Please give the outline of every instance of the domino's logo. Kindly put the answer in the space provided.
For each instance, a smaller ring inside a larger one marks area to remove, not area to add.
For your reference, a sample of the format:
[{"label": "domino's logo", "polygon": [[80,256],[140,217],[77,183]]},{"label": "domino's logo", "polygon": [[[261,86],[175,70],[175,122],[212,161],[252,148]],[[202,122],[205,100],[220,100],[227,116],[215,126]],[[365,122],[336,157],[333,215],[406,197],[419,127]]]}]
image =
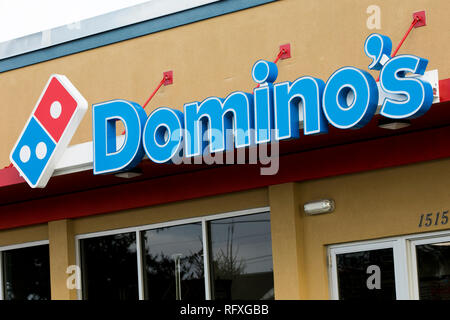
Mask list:
[{"label": "domino's logo", "polygon": [[23,130],[10,155],[10,159],[12,163],[32,188],[44,188],[52,175],[56,164],[59,160],[75,132],[88,108],[87,101],[64,75],[52,75],[48,81],[34,109]]},{"label": "domino's logo", "polygon": [[428,59],[408,54],[404,54],[393,57],[391,55],[392,45],[391,38],[377,33],[373,33],[367,38],[364,46],[364,50],[367,56],[373,60],[368,67],[372,70],[380,70],[379,81],[381,89],[386,93],[391,94],[402,94],[405,98],[399,101],[391,98],[385,98],[380,110],[380,114],[388,118],[397,119],[412,118],[416,118],[426,113],[432,105],[433,99],[433,87],[427,82],[414,77],[407,77],[406,74],[420,75],[424,74],[428,63]]}]

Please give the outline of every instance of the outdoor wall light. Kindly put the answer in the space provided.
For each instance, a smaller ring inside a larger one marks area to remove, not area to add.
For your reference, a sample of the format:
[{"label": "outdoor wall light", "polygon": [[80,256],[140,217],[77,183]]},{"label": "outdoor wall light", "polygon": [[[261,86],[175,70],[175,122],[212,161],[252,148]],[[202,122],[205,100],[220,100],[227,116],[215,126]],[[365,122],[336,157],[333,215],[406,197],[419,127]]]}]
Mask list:
[{"label": "outdoor wall light", "polygon": [[404,128],[410,126],[411,124],[410,120],[404,119],[398,119],[381,118],[378,122],[378,127],[391,130],[395,130]]},{"label": "outdoor wall light", "polygon": [[323,200],[312,201],[304,204],[304,210],[307,215],[313,215],[333,212],[335,208],[335,204],[334,200],[330,199],[321,199]]}]

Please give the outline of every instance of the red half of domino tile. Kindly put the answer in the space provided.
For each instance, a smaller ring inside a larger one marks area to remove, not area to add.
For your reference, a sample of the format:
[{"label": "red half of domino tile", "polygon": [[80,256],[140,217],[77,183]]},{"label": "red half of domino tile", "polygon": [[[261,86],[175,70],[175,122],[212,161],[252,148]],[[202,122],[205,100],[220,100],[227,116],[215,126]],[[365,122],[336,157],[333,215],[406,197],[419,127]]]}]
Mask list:
[{"label": "red half of domino tile", "polygon": [[53,77],[42,96],[39,102],[34,115],[56,142],[58,142],[69,123],[77,107],[77,103],[75,100],[62,84],[60,83],[56,77]]}]

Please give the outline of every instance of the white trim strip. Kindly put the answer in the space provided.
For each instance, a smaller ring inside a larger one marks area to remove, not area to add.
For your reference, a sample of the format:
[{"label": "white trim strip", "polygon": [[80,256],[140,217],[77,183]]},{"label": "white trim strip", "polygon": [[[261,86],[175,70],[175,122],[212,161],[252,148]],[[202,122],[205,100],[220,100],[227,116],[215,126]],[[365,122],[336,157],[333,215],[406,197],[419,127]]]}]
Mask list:
[{"label": "white trim strip", "polygon": [[4,282],[3,263],[3,252],[6,251],[19,249],[33,247],[43,245],[49,245],[49,241],[47,240],[42,240],[40,241],[35,241],[17,244],[5,246],[0,247],[0,300],[4,300]]},{"label": "white trim strip", "polygon": [[137,260],[138,282],[138,288],[139,300],[143,300],[145,299],[144,288],[145,284],[144,283],[144,278],[143,259],[142,240],[141,233],[140,231],[136,231],[136,240]]},{"label": "white trim strip", "polygon": [[78,240],[75,240],[75,245],[76,265],[80,274],[78,278],[80,282],[79,283],[79,287],[77,290],[77,299],[79,300],[83,300],[83,290],[82,292],[83,284],[83,277],[81,265],[81,258],[80,249],[80,245]]},{"label": "white trim strip", "polygon": [[31,247],[42,245],[47,245],[49,244],[49,240],[42,240],[40,241],[35,241],[17,244],[5,246],[0,247],[0,252],[6,251],[8,250],[12,250]]},{"label": "white trim strip", "polygon": [[395,285],[396,295],[396,300],[410,300],[409,291],[410,291],[409,287],[408,263],[406,257],[406,243],[405,239],[401,238],[394,242],[393,250],[394,264]]}]

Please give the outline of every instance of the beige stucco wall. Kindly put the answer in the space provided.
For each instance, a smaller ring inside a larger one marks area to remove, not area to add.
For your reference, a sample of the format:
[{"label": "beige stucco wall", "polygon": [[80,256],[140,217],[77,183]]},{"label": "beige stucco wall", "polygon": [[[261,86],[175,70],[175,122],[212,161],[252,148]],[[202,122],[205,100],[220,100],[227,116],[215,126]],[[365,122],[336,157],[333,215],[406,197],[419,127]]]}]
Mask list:
[{"label": "beige stucco wall", "polygon": [[[430,59],[429,69],[439,69],[441,79],[450,77],[450,67],[448,60],[450,21],[448,17],[450,2],[445,0],[381,0],[374,2],[370,0],[316,0],[282,0],[277,2],[199,22],[30,66],[0,74],[0,134],[3,138],[0,147],[0,167],[9,164],[9,154],[50,75],[54,73],[66,75],[91,104],[117,98],[128,99],[143,104],[162,78],[163,71],[174,70],[174,84],[161,89],[150,104],[147,112],[161,105],[181,109],[184,103],[203,99],[209,96],[225,96],[235,90],[251,90],[254,86],[250,74],[253,63],[260,58],[273,60],[280,44],[291,43],[293,58],[279,62],[279,81],[295,79],[303,75],[312,75],[326,80],[336,68],[349,65],[365,68],[370,63],[363,51],[364,40],[374,30],[367,30],[367,6],[375,4],[381,7],[381,28],[378,32],[389,35],[395,47],[411,23],[413,11],[426,10],[428,26],[414,30],[399,53],[411,53]],[[91,140],[91,116],[88,112],[71,143],[78,143]]]},{"label": "beige stucco wall", "polygon": [[35,241],[48,240],[48,229],[47,224],[42,224],[38,225],[25,227],[7,230],[0,230],[0,247]]}]

